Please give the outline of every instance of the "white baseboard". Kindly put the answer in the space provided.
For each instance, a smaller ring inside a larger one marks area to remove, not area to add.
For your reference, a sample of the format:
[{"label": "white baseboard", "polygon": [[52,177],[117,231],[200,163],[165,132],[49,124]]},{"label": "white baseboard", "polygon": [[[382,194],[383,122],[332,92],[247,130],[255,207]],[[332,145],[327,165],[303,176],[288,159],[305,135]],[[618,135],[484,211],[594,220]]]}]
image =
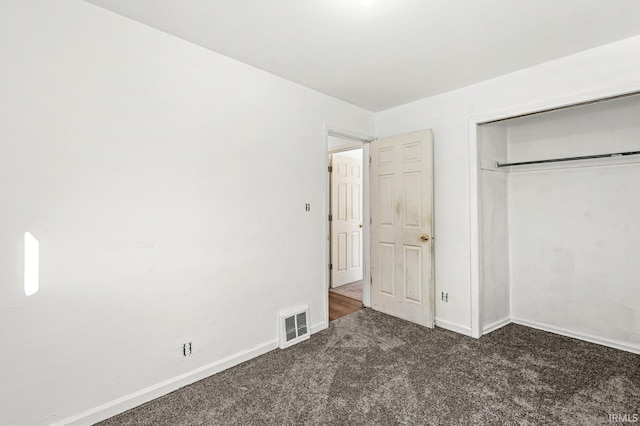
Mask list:
[{"label": "white baseboard", "polygon": [[[274,340],[249,350],[243,351],[216,362],[211,363],[175,377],[94,408],[56,422],[51,426],[64,426],[71,425],[75,426],[90,425],[109,418],[135,407],[167,394],[178,389],[242,363],[265,353],[278,348],[278,341]],[[310,326],[311,334],[319,332],[327,328],[329,324],[325,321]]]},{"label": "white baseboard", "polygon": [[507,325],[512,322],[511,318],[507,317],[493,322],[483,327],[483,335],[487,334]]},{"label": "white baseboard", "polygon": [[519,318],[512,317],[511,322],[525,326],[553,333],[577,339],[586,341],[621,350],[633,353],[640,354],[640,345],[636,345],[618,341],[601,337],[593,336],[588,334],[578,333],[565,329],[547,324],[527,320]]},{"label": "white baseboard", "polygon": [[311,335],[324,330],[329,327],[327,321],[322,321],[322,322],[315,324],[310,327],[311,333]]},{"label": "white baseboard", "polygon": [[461,334],[472,337],[472,331],[470,327],[450,322],[442,320],[435,318],[435,325],[438,327]]},{"label": "white baseboard", "polygon": [[109,418],[190,384],[232,367],[275,349],[278,348],[278,340],[272,340],[256,347],[238,353],[195,369],[157,384],[138,391],[54,423],[50,426],[71,426],[90,425]]}]

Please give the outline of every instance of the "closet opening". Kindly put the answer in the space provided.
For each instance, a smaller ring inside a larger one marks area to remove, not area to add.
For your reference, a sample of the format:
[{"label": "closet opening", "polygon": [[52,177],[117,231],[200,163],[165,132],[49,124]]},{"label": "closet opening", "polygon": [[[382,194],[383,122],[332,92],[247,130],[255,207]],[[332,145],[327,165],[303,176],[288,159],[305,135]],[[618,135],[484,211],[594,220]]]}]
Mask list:
[{"label": "closet opening", "polygon": [[634,352],[640,352],[640,261],[638,214],[640,210],[640,120],[640,95],[634,93],[521,115],[511,118],[477,123],[478,245],[478,337],[513,322]]}]

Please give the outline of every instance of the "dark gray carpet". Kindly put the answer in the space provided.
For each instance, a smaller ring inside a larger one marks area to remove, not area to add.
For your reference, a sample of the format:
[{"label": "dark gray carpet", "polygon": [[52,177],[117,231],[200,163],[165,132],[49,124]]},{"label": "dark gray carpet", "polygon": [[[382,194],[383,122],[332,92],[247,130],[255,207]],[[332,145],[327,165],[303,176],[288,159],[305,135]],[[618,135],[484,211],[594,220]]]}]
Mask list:
[{"label": "dark gray carpet", "polygon": [[431,330],[366,309],[332,322],[328,329],[287,350],[276,350],[105,421],[101,425],[452,425],[559,425],[588,425],[611,424],[609,414],[640,414],[640,356],[512,324],[476,340],[440,329]]}]

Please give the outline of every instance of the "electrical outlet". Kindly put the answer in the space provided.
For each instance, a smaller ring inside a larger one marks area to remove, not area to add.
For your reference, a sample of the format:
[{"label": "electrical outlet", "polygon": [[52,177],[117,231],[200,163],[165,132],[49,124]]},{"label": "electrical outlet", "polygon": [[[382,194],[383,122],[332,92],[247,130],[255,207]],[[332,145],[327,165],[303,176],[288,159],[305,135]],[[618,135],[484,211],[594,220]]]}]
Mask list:
[{"label": "electrical outlet", "polygon": [[192,343],[190,342],[188,342],[183,344],[183,355],[184,357],[188,357],[191,355],[192,351]]},{"label": "electrical outlet", "polygon": [[305,206],[305,211],[309,212],[311,207],[310,204],[311,203],[306,203]]},{"label": "electrical outlet", "polygon": [[442,292],[441,295],[441,300],[446,303],[447,301],[448,303],[448,293],[446,292]]}]

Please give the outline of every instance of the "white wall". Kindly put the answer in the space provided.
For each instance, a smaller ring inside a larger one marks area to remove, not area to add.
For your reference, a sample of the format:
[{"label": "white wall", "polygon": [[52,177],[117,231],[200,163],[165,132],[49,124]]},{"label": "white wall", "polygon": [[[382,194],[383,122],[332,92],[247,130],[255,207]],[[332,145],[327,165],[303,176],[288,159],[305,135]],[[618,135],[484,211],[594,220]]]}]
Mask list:
[{"label": "white wall", "polygon": [[[76,0],[11,0],[0,3],[3,24],[0,30],[0,276],[0,425],[46,425],[242,352],[275,348],[277,311],[304,303],[310,306],[311,324],[319,328],[325,320],[324,193],[326,155],[325,122],[364,134],[373,134],[372,114]],[[41,292],[26,298],[22,288],[22,236],[27,230],[41,241]],[[182,342],[193,341],[193,356],[185,360],[181,355]]]},{"label": "white wall", "polygon": [[338,151],[350,149],[354,149],[362,147],[363,143],[331,136],[327,136],[328,151],[330,152],[334,151]]},{"label": "white wall", "polygon": [[[541,325],[640,350],[640,228],[637,221],[640,208],[640,157],[628,157],[617,159],[603,159],[554,164],[513,167],[509,173],[508,196],[509,204],[512,305],[512,316],[516,321]],[[640,96],[625,98],[511,121],[508,126],[509,162],[640,150]]]},{"label": "white wall", "polygon": [[505,169],[496,168],[496,162],[506,163],[508,158],[507,128],[501,123],[480,126],[478,131],[480,164],[480,196],[481,204],[480,209],[481,275],[482,279],[481,298],[483,329],[488,330],[509,320],[510,316],[510,294],[509,241],[509,229],[507,199],[507,192],[508,176]]},{"label": "white wall", "polygon": [[363,151],[362,147],[357,149],[350,150],[344,151],[340,151],[337,155],[350,158],[359,159],[361,162],[363,158]]},{"label": "white wall", "polygon": [[614,88],[640,88],[638,73],[640,66],[640,37],[634,37],[487,81],[461,89],[425,99],[376,114],[376,137],[384,137],[430,128],[434,130],[435,150],[435,178],[436,294],[445,291],[449,293],[449,303],[436,300],[436,321],[441,325],[458,331],[470,333],[471,321],[470,254],[470,228],[469,121],[471,117],[509,110],[515,106],[536,105]]}]

